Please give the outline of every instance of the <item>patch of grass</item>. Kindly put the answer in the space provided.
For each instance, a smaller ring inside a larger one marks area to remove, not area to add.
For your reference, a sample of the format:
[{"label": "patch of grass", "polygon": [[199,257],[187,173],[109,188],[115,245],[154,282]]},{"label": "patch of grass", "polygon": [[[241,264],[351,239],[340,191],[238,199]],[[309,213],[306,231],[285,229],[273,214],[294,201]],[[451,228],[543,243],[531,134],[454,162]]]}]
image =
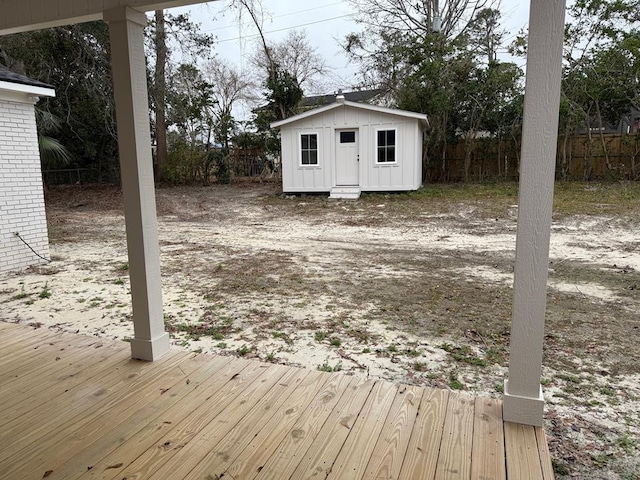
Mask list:
[{"label": "patch of grass", "polygon": [[236,348],[236,353],[240,356],[244,356],[252,352],[253,348],[250,346],[246,344],[241,347],[237,349]]},{"label": "patch of grass", "polygon": [[325,331],[321,330],[315,332],[314,337],[315,341],[319,343],[323,342],[327,335]]},{"label": "patch of grass", "polygon": [[502,394],[504,393],[504,384],[502,383],[498,383],[494,385],[494,387],[495,391]]},{"label": "patch of grass", "polygon": [[615,396],[616,394],[616,390],[612,387],[609,385],[604,385],[606,386],[602,386],[599,390],[600,393],[607,396]]},{"label": "patch of grass", "polygon": [[223,342],[219,342],[216,346],[218,348],[223,349],[227,348],[227,343]]},{"label": "patch of grass", "polygon": [[487,365],[487,361],[479,357],[473,352],[469,346],[465,345],[459,347],[446,343],[444,343],[439,347],[452,355],[453,359],[459,362],[475,366],[486,367]]},{"label": "patch of grass", "polygon": [[552,465],[554,473],[558,475],[569,475],[570,471],[567,465],[566,465],[560,461],[554,458],[552,458]]},{"label": "patch of grass", "polygon": [[48,287],[48,282],[45,282],[45,284],[40,292],[38,296],[39,296],[40,299],[47,299],[51,297],[51,292]]},{"label": "patch of grass", "polygon": [[330,365],[327,360],[322,364],[317,366],[318,371],[329,372],[337,372],[342,370],[342,363],[340,362],[333,366]]},{"label": "patch of grass", "polygon": [[341,342],[340,338],[336,337],[333,337],[330,342],[332,346],[339,347],[341,346]]},{"label": "patch of grass", "polygon": [[490,347],[485,353],[485,360],[488,365],[503,365],[505,362],[505,356],[503,352],[496,348]]},{"label": "patch of grass", "polygon": [[292,339],[285,332],[277,331],[272,333],[273,337],[282,340],[289,345],[291,345],[294,343]]},{"label": "patch of grass", "polygon": [[124,285],[125,282],[124,281],[122,278],[118,278],[114,280],[113,279],[113,284],[118,285]]},{"label": "patch of grass", "polygon": [[421,352],[415,349],[406,349],[404,352],[404,354],[412,358],[415,358],[420,356],[421,354]]},{"label": "patch of grass", "polygon": [[194,350],[193,349],[193,353],[197,353],[198,354],[202,353],[203,349],[200,347],[198,348]]},{"label": "patch of grass", "polygon": [[587,184],[580,182],[556,182],[554,192],[554,216],[560,216],[580,214],[585,215],[600,215],[611,213],[618,215],[625,215],[632,214],[637,211],[638,202],[640,198],[640,185],[636,182],[625,182],[607,183],[591,182]]},{"label": "patch of grass", "polygon": [[391,344],[387,347],[387,351],[393,353],[397,353],[398,351],[397,345],[395,344]]},{"label": "patch of grass", "polygon": [[276,361],[276,353],[274,350],[266,355],[266,360],[273,363],[274,362]]},{"label": "patch of grass", "polygon": [[127,261],[119,266],[119,270],[125,272],[129,270],[129,264]]},{"label": "patch of grass", "polygon": [[453,390],[464,390],[465,388],[464,384],[457,378],[457,374],[455,372],[451,372],[449,376],[449,387]]},{"label": "patch of grass", "polygon": [[621,448],[627,455],[631,455],[636,449],[637,445],[637,441],[633,438],[626,434],[619,437],[616,442],[617,446]]},{"label": "patch of grass", "polygon": [[564,380],[569,383],[577,384],[581,383],[581,379],[580,377],[576,375],[559,374],[558,373],[557,378]]},{"label": "patch of grass", "polygon": [[367,354],[371,352],[371,349],[368,347],[364,347],[366,348],[363,348],[362,352],[363,354]]},{"label": "patch of grass", "polygon": [[239,331],[239,329],[233,326],[233,320],[223,317],[192,324],[182,323],[174,323],[173,318],[165,317],[165,326],[169,332],[181,332],[186,334],[188,339],[196,340],[202,337],[210,337],[214,340],[223,340],[226,336]]},{"label": "patch of grass", "polygon": [[428,370],[428,367],[426,363],[424,362],[417,362],[413,363],[413,370],[417,371],[418,372],[424,372]]}]

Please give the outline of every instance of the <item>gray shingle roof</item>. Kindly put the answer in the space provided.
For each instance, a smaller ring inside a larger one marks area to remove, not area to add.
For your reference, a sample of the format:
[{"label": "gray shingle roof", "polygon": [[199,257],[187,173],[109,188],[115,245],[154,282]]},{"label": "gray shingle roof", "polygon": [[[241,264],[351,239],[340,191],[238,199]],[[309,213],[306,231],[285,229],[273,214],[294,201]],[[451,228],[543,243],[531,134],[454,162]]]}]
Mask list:
[{"label": "gray shingle roof", "polygon": [[23,75],[18,74],[9,70],[2,66],[0,66],[0,81],[5,81],[5,82],[21,84],[31,86],[54,89],[54,86],[30,78]]},{"label": "gray shingle roof", "polygon": [[[380,89],[376,89],[374,90],[364,90],[349,92],[344,92],[343,95],[346,101],[357,102],[365,102],[375,97],[384,91]],[[337,94],[329,94],[327,95],[322,95],[307,97],[303,98],[300,104],[303,107],[310,107],[321,106],[331,104],[336,101]]]}]

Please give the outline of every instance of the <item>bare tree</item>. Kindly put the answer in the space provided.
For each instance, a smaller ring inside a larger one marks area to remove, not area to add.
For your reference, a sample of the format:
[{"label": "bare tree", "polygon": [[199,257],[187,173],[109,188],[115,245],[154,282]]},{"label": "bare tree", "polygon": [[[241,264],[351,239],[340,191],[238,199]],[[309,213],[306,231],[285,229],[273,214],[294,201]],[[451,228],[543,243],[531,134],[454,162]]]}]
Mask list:
[{"label": "bare tree", "polygon": [[256,85],[250,78],[240,72],[232,65],[222,62],[219,58],[214,58],[204,65],[202,74],[204,78],[211,86],[211,94],[213,101],[212,114],[214,122],[213,127],[220,141],[228,147],[230,136],[234,127],[234,123],[232,112],[235,105],[239,102],[258,100],[255,96]]},{"label": "bare tree", "polygon": [[494,0],[348,0],[356,12],[355,17],[358,23],[372,27],[377,30],[382,29],[391,32],[411,33],[424,37],[434,30],[442,33],[446,38],[453,39],[464,33],[468,25],[475,17],[478,11],[494,4]]},{"label": "bare tree", "polygon": [[[251,60],[254,66],[263,71],[268,71],[271,63],[275,63],[278,67],[292,75],[305,92],[316,91],[322,87],[317,77],[328,73],[328,68],[324,59],[310,43],[304,30],[293,30],[288,32],[287,36],[281,41],[268,45],[267,49],[260,49],[256,51]],[[269,52],[270,59],[265,52]]]}]

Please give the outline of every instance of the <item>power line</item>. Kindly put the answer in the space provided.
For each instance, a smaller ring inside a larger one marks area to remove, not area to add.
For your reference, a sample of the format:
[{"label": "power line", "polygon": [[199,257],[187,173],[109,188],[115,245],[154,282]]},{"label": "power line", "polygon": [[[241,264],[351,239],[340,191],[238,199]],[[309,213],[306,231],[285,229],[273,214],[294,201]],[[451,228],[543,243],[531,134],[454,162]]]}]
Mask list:
[{"label": "power line", "polygon": [[[262,32],[265,34],[270,34],[293,29],[317,24],[335,20],[352,16],[350,13],[345,15],[338,16],[312,22],[287,27],[268,31]],[[254,34],[232,38],[220,40],[216,43],[221,43],[238,40],[246,38],[251,38],[259,36],[259,34]]]},{"label": "power line", "polygon": [[[290,16],[298,14],[321,9],[342,4],[344,2],[335,2],[333,3],[324,5],[317,7],[310,8],[291,12],[271,17],[272,19],[276,19]],[[201,31],[206,33],[209,32],[218,31],[236,27],[239,26],[239,23],[235,23],[232,25],[204,30]]]}]

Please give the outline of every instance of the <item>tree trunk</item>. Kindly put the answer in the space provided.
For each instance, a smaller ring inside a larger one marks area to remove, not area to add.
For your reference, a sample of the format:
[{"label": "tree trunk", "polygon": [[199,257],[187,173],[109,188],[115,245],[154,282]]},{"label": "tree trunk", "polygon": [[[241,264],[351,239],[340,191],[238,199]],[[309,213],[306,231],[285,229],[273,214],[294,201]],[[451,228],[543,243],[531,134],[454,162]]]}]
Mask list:
[{"label": "tree trunk", "polygon": [[599,130],[599,135],[604,156],[607,169],[610,172],[612,169],[609,158],[608,151],[604,137],[603,130],[602,118],[598,100],[595,103],[598,122]]},{"label": "tree trunk", "polygon": [[158,10],[155,12],[156,26],[155,42],[156,54],[156,58],[155,73],[154,77],[156,90],[155,103],[154,107],[156,120],[156,157],[157,161],[156,180],[158,182],[163,181],[168,157],[166,127],[166,114],[165,110],[166,96],[166,78],[165,71],[168,52],[166,42],[166,37],[165,22],[163,10]]}]

